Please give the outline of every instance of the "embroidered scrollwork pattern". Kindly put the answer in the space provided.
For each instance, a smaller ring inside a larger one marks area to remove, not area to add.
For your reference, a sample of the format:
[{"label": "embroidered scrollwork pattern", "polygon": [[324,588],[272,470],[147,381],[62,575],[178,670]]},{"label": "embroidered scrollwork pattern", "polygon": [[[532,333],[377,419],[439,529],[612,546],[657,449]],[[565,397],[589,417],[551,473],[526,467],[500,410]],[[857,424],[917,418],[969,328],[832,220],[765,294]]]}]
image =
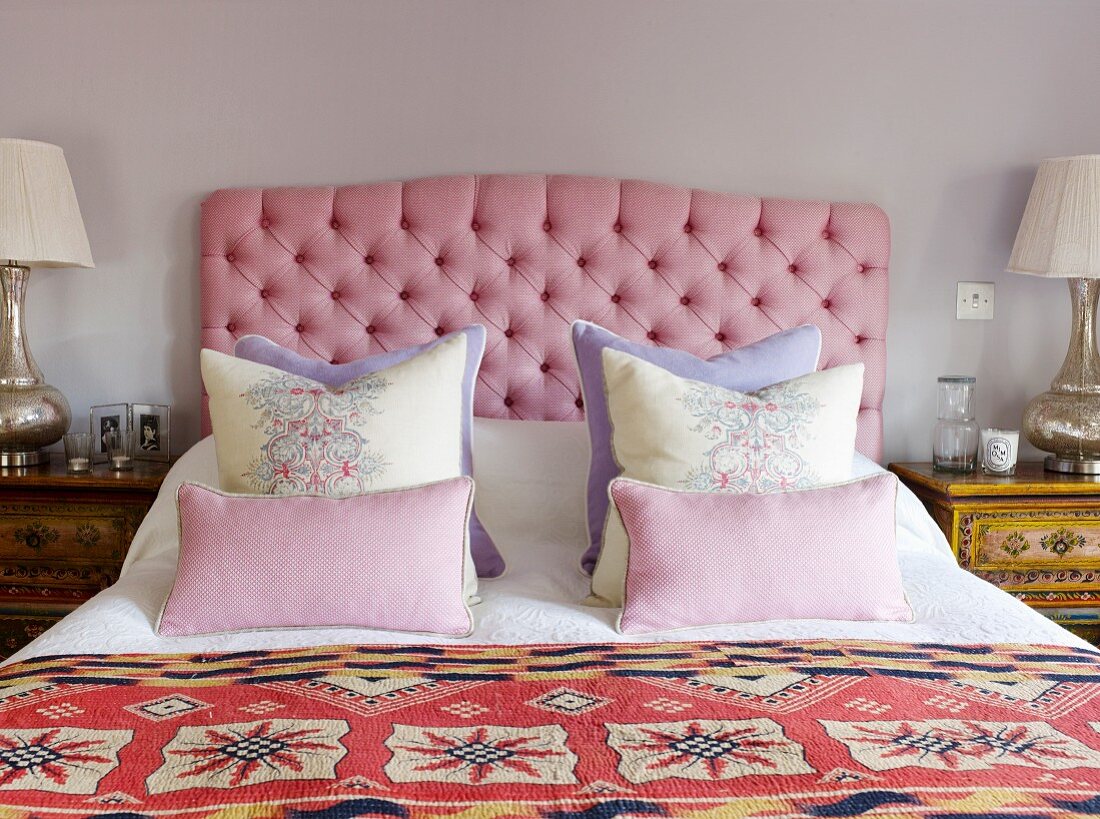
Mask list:
[{"label": "embroidered scrollwork pattern", "polygon": [[314,494],[341,496],[364,491],[385,472],[388,465],[382,452],[369,447],[369,442],[360,432],[363,417],[382,412],[373,404],[391,384],[382,375],[372,374],[355,380],[337,389],[326,389],[315,382],[286,373],[277,373],[254,382],[243,395],[249,406],[261,413],[255,428],[262,430],[267,439],[243,476],[254,490],[268,494]]},{"label": "embroidered scrollwork pattern", "polygon": [[687,488],[699,491],[765,492],[812,486],[816,480],[815,474],[798,451],[805,442],[807,424],[817,413],[820,407],[818,400],[809,393],[800,393],[790,386],[769,388],[767,399],[744,395],[738,400],[719,387],[695,382],[679,399],[691,415],[699,421],[691,430],[702,433],[716,443],[704,456],[703,462],[679,482]]}]

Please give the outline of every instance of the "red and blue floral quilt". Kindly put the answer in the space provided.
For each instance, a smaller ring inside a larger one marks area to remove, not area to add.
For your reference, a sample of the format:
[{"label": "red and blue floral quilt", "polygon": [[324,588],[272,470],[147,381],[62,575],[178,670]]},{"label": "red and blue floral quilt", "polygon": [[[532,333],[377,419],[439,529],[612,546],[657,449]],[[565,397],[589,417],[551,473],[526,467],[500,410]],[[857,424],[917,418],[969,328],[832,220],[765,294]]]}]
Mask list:
[{"label": "red and blue floral quilt", "polygon": [[332,647],[223,654],[47,657],[0,669],[0,817],[18,817],[345,817],[610,819],[614,817],[842,817],[871,815],[1041,817],[1100,815],[1100,653],[1064,647],[906,644],[818,641],[495,647]]}]

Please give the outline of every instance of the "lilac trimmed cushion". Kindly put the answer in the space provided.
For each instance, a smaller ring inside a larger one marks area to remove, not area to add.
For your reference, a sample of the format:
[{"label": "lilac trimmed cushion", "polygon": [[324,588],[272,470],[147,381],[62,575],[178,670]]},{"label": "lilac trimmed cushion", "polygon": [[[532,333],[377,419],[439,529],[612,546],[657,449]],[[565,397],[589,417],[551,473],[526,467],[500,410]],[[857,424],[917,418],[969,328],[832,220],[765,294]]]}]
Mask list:
[{"label": "lilac trimmed cushion", "polygon": [[845,483],[812,489],[763,494],[693,492],[668,489],[621,478],[612,481],[609,493],[623,521],[629,538],[629,556],[619,631],[627,635],[675,629],[785,619],[912,621],[913,613],[905,597],[896,550],[895,505],[898,478],[889,472]]},{"label": "lilac trimmed cushion", "polygon": [[[275,368],[335,387],[369,374],[400,364],[461,334],[467,337],[467,359],[462,392],[462,438],[461,469],[462,475],[473,476],[471,446],[474,390],[486,340],[486,329],[480,325],[472,325],[422,345],[387,352],[342,364],[335,364],[302,356],[262,336],[254,335],[243,336],[235,343],[234,352],[236,357]],[[471,552],[480,577],[498,577],[504,573],[505,562],[474,511],[470,523]]]},{"label": "lilac trimmed cushion", "polygon": [[677,376],[743,392],[749,392],[812,372],[817,368],[822,340],[820,328],[812,325],[804,325],[777,333],[758,342],[704,360],[683,351],[631,342],[591,322],[575,321],[571,327],[573,345],[581,382],[583,400],[591,445],[591,454],[586,497],[588,525],[590,540],[582,559],[583,569],[591,575],[599,556],[608,503],[608,484],[621,473],[614,459],[611,440],[612,431],[603,379],[602,351],[606,348],[622,351],[667,370]]},{"label": "lilac trimmed cushion", "polygon": [[472,617],[464,593],[468,522],[473,493],[472,478],[459,477],[407,489],[387,490],[345,497],[229,495],[198,484],[182,483],[177,492],[180,538],[177,576],[157,623],[156,632],[167,637],[264,629],[347,627],[464,636],[472,631]]}]

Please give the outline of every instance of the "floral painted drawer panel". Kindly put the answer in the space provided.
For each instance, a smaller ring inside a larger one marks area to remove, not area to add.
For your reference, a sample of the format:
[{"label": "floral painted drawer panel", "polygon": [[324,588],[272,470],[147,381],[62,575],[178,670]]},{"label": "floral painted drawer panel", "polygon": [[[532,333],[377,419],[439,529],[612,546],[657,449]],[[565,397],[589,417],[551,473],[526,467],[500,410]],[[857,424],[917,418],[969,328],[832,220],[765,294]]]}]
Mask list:
[{"label": "floral painted drawer panel", "polygon": [[1092,562],[1100,568],[1100,512],[1065,512],[1029,513],[981,513],[965,516],[961,522],[965,545],[969,528],[969,565],[979,568],[1005,566],[1015,568],[1030,566],[1050,568],[1070,560],[1076,565]]},{"label": "floral painted drawer panel", "polygon": [[1100,574],[1100,510],[1057,510],[1044,511],[1020,511],[996,510],[970,512],[959,515],[958,546],[960,563],[985,579],[1006,590],[1035,592],[1045,589],[1057,591],[1086,590],[1095,593],[1097,578]]}]

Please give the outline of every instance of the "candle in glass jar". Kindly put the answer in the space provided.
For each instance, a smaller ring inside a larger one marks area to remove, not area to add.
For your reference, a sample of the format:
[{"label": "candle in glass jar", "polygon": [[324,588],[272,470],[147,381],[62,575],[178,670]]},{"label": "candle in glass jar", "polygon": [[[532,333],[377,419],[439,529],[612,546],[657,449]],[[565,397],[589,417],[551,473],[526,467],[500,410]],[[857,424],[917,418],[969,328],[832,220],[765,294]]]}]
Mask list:
[{"label": "candle in glass jar", "polygon": [[132,458],[129,456],[120,455],[111,457],[111,468],[114,470],[121,470],[130,469],[132,466]]},{"label": "candle in glass jar", "polygon": [[982,468],[983,472],[990,475],[1011,476],[1015,474],[1018,453],[1019,437],[1019,431],[990,428],[981,430]]},{"label": "candle in glass jar", "polygon": [[92,464],[91,441],[91,433],[66,433],[63,437],[67,468],[68,473],[81,473],[90,472]]}]

